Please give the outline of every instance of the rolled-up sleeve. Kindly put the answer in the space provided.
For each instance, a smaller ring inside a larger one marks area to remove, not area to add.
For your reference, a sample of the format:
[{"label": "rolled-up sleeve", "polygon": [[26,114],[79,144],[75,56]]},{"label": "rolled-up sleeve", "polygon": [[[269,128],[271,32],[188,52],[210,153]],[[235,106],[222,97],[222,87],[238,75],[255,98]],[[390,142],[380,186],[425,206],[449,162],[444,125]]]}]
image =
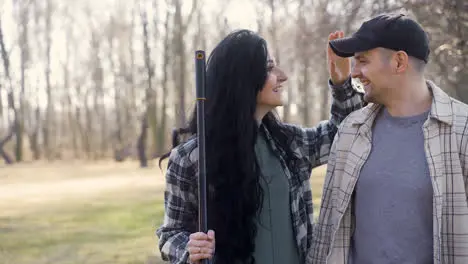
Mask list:
[{"label": "rolled-up sleeve", "polygon": [[286,124],[292,130],[295,135],[297,146],[303,155],[307,156],[310,161],[312,168],[325,164],[328,160],[331,146],[340,124],[349,114],[364,107],[366,104],[363,99],[363,94],[355,89],[352,84],[351,78],[348,78],[346,82],[339,86],[335,86],[329,80],[329,85],[333,98],[331,109],[331,114],[330,119],[319,122],[316,126],[309,128],[303,128],[296,125]]}]

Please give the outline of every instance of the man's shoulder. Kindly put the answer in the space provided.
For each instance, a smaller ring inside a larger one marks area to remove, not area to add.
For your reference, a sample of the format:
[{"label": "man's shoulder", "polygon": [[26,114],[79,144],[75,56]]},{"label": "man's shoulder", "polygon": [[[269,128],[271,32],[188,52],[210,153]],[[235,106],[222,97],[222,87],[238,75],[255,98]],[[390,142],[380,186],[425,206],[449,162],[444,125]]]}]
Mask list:
[{"label": "man's shoulder", "polygon": [[451,97],[452,102],[453,110],[454,115],[457,117],[466,118],[464,119],[468,118],[468,104],[462,102],[456,99],[452,98]]},{"label": "man's shoulder", "polygon": [[[457,141],[457,145],[459,146],[459,150],[461,154],[466,155],[468,148],[468,105],[456,99],[451,98],[452,104],[452,114],[453,126],[451,130],[456,135]],[[463,165],[467,166],[468,164]]]},{"label": "man's shoulder", "polygon": [[[433,106],[431,111],[435,113],[439,117],[443,120],[450,122],[457,130],[461,125],[463,129],[466,127],[468,120],[468,105],[450,96],[447,92],[432,81],[428,80],[427,82],[432,91],[434,98],[433,102],[436,106]],[[466,130],[464,133],[468,133]]]},{"label": "man's shoulder", "polygon": [[452,103],[453,122],[457,132],[466,136],[468,136],[468,104],[466,104],[456,99],[452,98],[451,97]]}]

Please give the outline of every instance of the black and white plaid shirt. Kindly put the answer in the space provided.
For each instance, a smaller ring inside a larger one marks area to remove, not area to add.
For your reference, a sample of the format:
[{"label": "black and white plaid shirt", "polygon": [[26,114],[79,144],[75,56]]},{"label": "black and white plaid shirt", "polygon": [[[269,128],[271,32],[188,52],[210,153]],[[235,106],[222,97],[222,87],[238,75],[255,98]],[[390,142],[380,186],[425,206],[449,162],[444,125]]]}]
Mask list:
[{"label": "black and white plaid shirt", "polygon": [[[352,112],[363,107],[362,94],[356,91],[351,84],[350,78],[341,86],[331,88],[333,98],[330,120],[323,121],[313,128],[304,128],[289,124],[281,124],[295,134],[295,139],[291,147],[300,159],[298,171],[298,175],[291,175],[284,161],[285,154],[272,143],[271,135],[265,130],[268,140],[280,158],[281,163],[290,182],[292,217],[297,244],[303,260],[311,246],[313,217],[312,194],[309,180],[312,168],[319,166],[327,162],[331,146],[338,126],[345,117]],[[193,151],[197,148],[196,139],[192,139],[172,150],[168,163],[166,175],[165,210],[164,223],[157,231],[162,259],[175,264],[189,263],[188,254],[186,248],[190,234],[197,231],[198,208],[197,189],[197,151]]]}]

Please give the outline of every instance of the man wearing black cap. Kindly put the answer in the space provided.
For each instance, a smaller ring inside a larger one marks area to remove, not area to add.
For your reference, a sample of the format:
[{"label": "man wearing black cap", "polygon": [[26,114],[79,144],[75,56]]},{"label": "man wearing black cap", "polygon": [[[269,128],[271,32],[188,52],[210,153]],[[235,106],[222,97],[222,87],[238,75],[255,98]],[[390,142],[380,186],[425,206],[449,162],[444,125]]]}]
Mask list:
[{"label": "man wearing black cap", "polygon": [[363,84],[365,92],[364,98],[369,104],[365,107],[352,113],[343,121],[337,134],[331,150],[324,187],[320,215],[314,231],[314,242],[306,263],[357,264],[386,264],[395,263],[428,264],[464,264],[468,263],[468,106],[450,97],[432,82],[425,79],[424,72],[430,54],[428,36],[418,23],[406,16],[385,14],[377,16],[363,23],[359,30],[350,37],[330,41],[330,47],[339,57],[354,57],[355,63],[351,75]]}]

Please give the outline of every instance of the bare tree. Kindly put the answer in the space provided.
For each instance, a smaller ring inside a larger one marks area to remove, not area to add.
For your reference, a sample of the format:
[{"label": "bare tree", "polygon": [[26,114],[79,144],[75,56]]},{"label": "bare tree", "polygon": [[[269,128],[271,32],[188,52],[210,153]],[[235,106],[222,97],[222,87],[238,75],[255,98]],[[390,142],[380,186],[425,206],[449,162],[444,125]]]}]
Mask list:
[{"label": "bare tree", "polygon": [[163,58],[162,77],[161,82],[162,92],[161,90],[162,105],[160,110],[159,125],[159,132],[157,142],[158,149],[157,154],[161,154],[164,150],[166,144],[164,144],[166,136],[167,126],[167,103],[168,99],[169,73],[168,69],[172,66],[171,64],[170,55],[172,52],[170,43],[171,37],[172,39],[171,33],[172,33],[170,25],[171,18],[171,14],[169,10],[167,10],[164,25],[164,32],[165,32],[163,40]]},{"label": "bare tree", "polygon": [[[63,27],[65,30],[65,35],[66,37],[64,43],[65,56],[64,60],[61,64],[63,75],[63,93],[61,96],[62,108],[61,124],[57,126],[60,127],[60,145],[68,149],[72,148],[74,158],[78,158],[77,131],[73,128],[75,123],[73,119],[73,112],[72,114],[73,107],[71,79],[70,63],[72,54],[71,49],[73,38],[73,20],[70,14],[68,5],[65,5],[63,11],[64,20]],[[71,141],[71,144],[67,144]]]},{"label": "bare tree", "polygon": [[[115,127],[113,127],[112,140],[113,144],[112,145],[115,161],[123,161],[125,157],[121,153],[124,147],[123,136],[124,138],[123,129],[122,102],[122,88],[119,84],[119,73],[117,69],[116,62],[115,54],[117,53],[117,48],[115,47],[115,43],[118,42],[117,36],[117,32],[120,28],[116,21],[115,15],[111,15],[109,23],[109,27],[107,33],[108,51],[107,57],[109,61],[110,70],[112,73],[112,85],[113,83],[114,101]],[[123,59],[120,57],[120,63],[124,63]]]},{"label": "bare tree", "polygon": [[[12,0],[13,12],[1,12],[0,17],[0,47],[2,64],[0,68],[0,98],[0,116],[3,120],[0,142],[0,154],[7,163],[28,159],[30,151],[34,160],[43,156],[49,160],[68,157],[94,159],[107,159],[113,155],[116,161],[140,157],[142,167],[147,167],[150,159],[165,152],[170,144],[167,139],[170,126],[186,127],[186,115],[194,80],[190,77],[193,49],[207,49],[226,35],[234,24],[224,10],[237,3],[230,0],[220,0],[218,7],[212,11],[202,8],[204,1],[160,0],[144,0],[126,4],[120,0],[104,12],[96,13],[92,3],[77,2],[64,4],[57,0],[35,1]],[[400,11],[415,16],[428,33],[431,43],[431,56],[426,74],[451,95],[464,102],[468,101],[468,89],[463,89],[468,79],[468,4],[461,0],[433,0],[428,7],[423,0],[262,0],[255,4],[258,31],[268,42],[269,52],[288,74],[287,101],[283,109],[283,120],[308,126],[329,117],[330,91],[327,85],[326,49],[328,33],[342,29],[348,36],[366,19],[381,12]],[[64,40],[55,42],[55,34]]]},{"label": "bare tree", "polygon": [[220,40],[226,36],[227,35],[230,28],[229,23],[226,17],[224,12],[232,1],[230,0],[218,0],[218,4],[219,8],[214,16],[215,18],[215,23],[216,27],[215,38],[216,40]]},{"label": "bare tree", "polygon": [[141,129],[137,145],[140,162],[140,167],[147,167],[148,163],[146,154],[147,136],[148,123],[154,123],[151,125],[156,125],[156,121],[155,123],[154,120],[156,113],[155,105],[154,100],[154,91],[152,85],[153,78],[154,74],[154,67],[151,61],[151,51],[149,45],[148,21],[146,9],[142,7],[140,11],[143,33],[144,58],[145,66],[147,77],[147,86],[144,99],[145,105],[146,105],[142,120]]},{"label": "bare tree", "polygon": [[[151,150],[152,156],[155,156],[158,150],[157,140],[159,132],[159,127],[160,127],[159,123],[158,116],[159,111],[157,102],[158,94],[158,89],[159,91],[157,84],[155,87],[151,87],[151,95],[149,103],[149,124],[151,131],[152,141],[151,139],[152,146]],[[159,17],[157,13],[158,12],[154,12],[153,17],[153,34],[152,34],[155,46],[159,42],[160,34],[158,27],[159,25]],[[151,66],[151,70],[152,76],[155,80],[156,84],[156,75],[157,70],[156,63],[151,64],[146,67]],[[152,3],[152,8],[154,11],[158,10],[158,0],[154,0],[150,3]],[[152,59],[152,54],[153,54],[152,50],[148,49],[150,62]],[[148,47],[149,49],[149,43],[147,43]],[[146,40],[149,41],[149,39]]]},{"label": "bare tree", "polygon": [[0,16],[0,46],[3,63],[3,66],[7,81],[9,83],[8,92],[8,108],[11,109],[14,114],[14,124],[10,127],[9,131],[5,137],[0,141],[0,154],[6,163],[9,164],[13,163],[13,159],[8,155],[4,149],[4,145],[12,138],[15,132],[18,125],[18,114],[14,104],[15,100],[14,99],[13,88],[11,83],[10,68],[10,61],[8,53],[6,49],[5,44],[2,23],[2,19]]},{"label": "bare tree", "polygon": [[[121,45],[127,47],[128,54],[120,56],[120,66],[126,88],[125,91],[125,99],[123,103],[125,111],[124,117],[126,128],[123,133],[125,139],[125,148],[127,148],[129,144],[129,138],[133,143],[136,136],[136,124],[137,120],[135,112],[137,108],[136,69],[137,67],[135,49],[134,43],[135,43],[136,10],[136,9],[136,4],[130,8],[131,21],[127,29],[128,31],[127,40],[122,39],[122,42],[127,42]],[[128,56],[129,60],[128,62],[123,58]]]},{"label": "bare tree", "polygon": [[311,59],[311,55],[309,51],[310,41],[309,43],[311,34],[309,30],[310,28],[306,15],[308,8],[306,1],[300,0],[299,2],[297,22],[297,37],[296,41],[297,49],[297,58],[300,65],[299,74],[299,78],[298,89],[301,96],[302,103],[300,107],[302,115],[302,124],[307,125],[312,124],[312,118],[310,114],[311,110],[311,102],[313,102],[312,94],[310,92],[310,85],[311,81],[310,76]]},{"label": "bare tree", "polygon": [[182,13],[182,0],[173,0],[173,4],[175,9],[174,20],[174,38],[173,42],[174,46],[174,55],[175,60],[174,75],[177,92],[178,90],[177,103],[177,123],[178,127],[183,127],[186,122],[186,88],[187,80],[186,75],[187,67],[186,69],[187,62],[186,45],[184,36],[186,35],[187,29],[191,22],[198,4],[197,0],[192,0],[192,7],[187,19],[184,19]]},{"label": "bare tree", "polygon": [[53,153],[55,146],[55,133],[53,132],[55,127],[54,116],[55,109],[54,104],[52,87],[51,82],[51,64],[52,26],[52,15],[54,11],[52,0],[46,0],[45,15],[44,20],[45,18],[45,43],[46,47],[45,54],[45,60],[46,62],[44,72],[46,83],[47,106],[45,124],[43,128],[44,144],[46,158],[50,160],[53,158]]},{"label": "bare tree", "polygon": [[[30,144],[30,149],[32,153],[34,161],[40,159],[41,155],[41,151],[40,140],[39,138],[41,126],[43,126],[41,111],[39,107],[40,99],[40,90],[39,77],[37,77],[35,85],[34,98],[30,98],[31,100],[31,114],[29,115],[28,128],[29,126],[28,133]],[[43,41],[39,38],[41,31],[40,25],[40,20],[43,16],[42,11],[42,7],[39,2],[31,2],[34,22],[34,35],[36,36],[34,44],[36,48],[36,52],[42,52],[42,45]]]},{"label": "bare tree", "polygon": [[20,72],[21,76],[20,83],[20,90],[19,101],[18,118],[16,126],[16,140],[15,153],[16,161],[20,162],[23,158],[23,143],[24,123],[26,112],[25,106],[26,102],[25,94],[26,84],[26,73],[28,65],[29,59],[29,40],[28,36],[29,14],[29,2],[19,2],[21,3],[16,3],[18,8],[19,13],[18,20],[18,31],[20,35],[19,41],[20,51]]}]

